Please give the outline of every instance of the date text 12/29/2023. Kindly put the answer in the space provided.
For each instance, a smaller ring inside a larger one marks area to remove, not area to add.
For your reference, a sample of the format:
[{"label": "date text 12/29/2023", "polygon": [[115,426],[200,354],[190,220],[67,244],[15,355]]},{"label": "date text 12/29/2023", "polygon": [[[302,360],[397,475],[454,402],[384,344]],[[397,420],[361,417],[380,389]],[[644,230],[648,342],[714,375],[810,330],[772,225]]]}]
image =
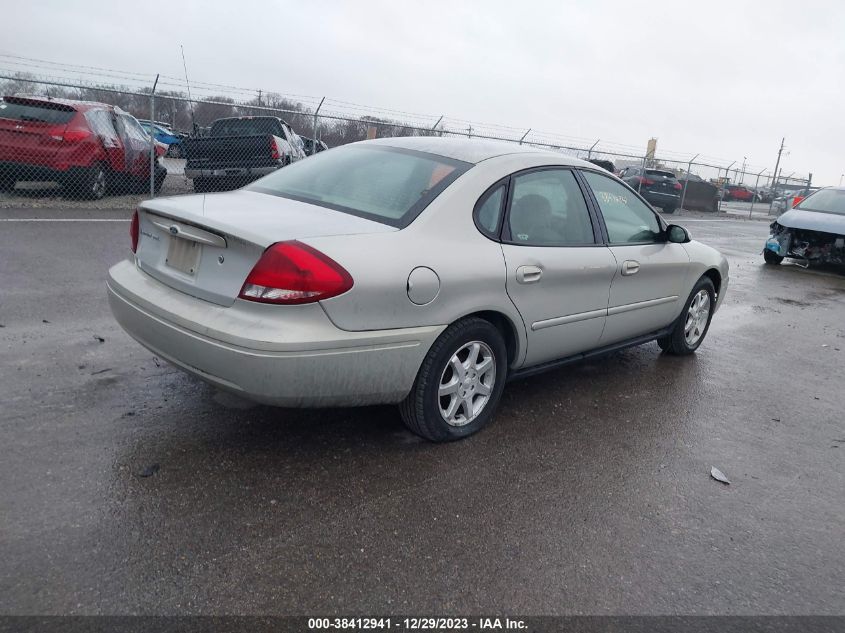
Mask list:
[{"label": "date text 12/29/2023", "polygon": [[308,618],[308,629],[313,631],[326,630],[379,630],[412,631],[422,630],[437,631],[478,630],[525,630],[527,626],[524,620],[507,618],[491,617],[468,618],[462,617],[355,617],[330,617],[326,618]]}]

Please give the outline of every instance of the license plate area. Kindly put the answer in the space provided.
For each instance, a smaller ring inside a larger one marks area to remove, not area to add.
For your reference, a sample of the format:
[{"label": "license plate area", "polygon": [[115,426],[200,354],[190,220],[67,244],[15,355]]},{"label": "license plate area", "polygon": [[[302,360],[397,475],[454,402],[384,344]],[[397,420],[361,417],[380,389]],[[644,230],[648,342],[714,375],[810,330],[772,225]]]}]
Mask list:
[{"label": "license plate area", "polygon": [[202,251],[202,245],[197,242],[192,241],[175,237],[171,237],[169,241],[168,250],[165,262],[167,266],[189,276],[194,276],[198,268]]}]

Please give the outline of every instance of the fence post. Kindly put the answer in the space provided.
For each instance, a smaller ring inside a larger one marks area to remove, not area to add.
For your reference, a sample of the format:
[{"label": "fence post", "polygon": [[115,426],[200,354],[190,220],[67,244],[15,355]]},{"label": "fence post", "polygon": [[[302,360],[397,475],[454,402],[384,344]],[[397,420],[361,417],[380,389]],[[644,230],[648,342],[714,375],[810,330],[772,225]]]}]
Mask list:
[{"label": "fence post", "polygon": [[692,162],[697,158],[699,154],[697,154],[688,162],[687,176],[684,181],[684,185],[681,198],[680,205],[678,210],[679,212],[683,211],[683,207],[685,200],[685,196],[689,180],[691,169]]},{"label": "fence post", "polygon": [[[431,129],[432,131],[436,133],[437,131],[437,126],[440,124],[444,117],[444,115],[441,115],[440,117]],[[442,130],[439,136],[443,137],[442,136]]]},{"label": "fence post", "polygon": [[756,175],[755,187],[754,190],[754,195],[752,198],[752,202],[751,207],[749,213],[749,220],[752,216],[753,210],[757,195],[757,191],[761,175],[768,169],[765,169]]},{"label": "fence post", "polygon": [[155,92],[159,76],[157,73],[150,95],[150,117],[151,123],[150,130],[150,197],[155,198],[155,170],[156,152],[155,129]]},{"label": "fence post", "polygon": [[591,154],[596,145],[600,142],[600,139],[596,139],[598,140],[590,147],[588,151],[588,155],[587,160],[590,160],[591,158]]},{"label": "fence post", "polygon": [[521,138],[519,142],[519,145],[522,145],[523,141],[531,131],[531,128],[529,128],[526,132]]},{"label": "fence post", "polygon": [[312,156],[316,153],[317,149],[317,136],[318,114],[325,99],[325,95],[321,100],[317,108],[314,113],[313,118],[313,125],[312,146],[312,150],[311,154]]}]

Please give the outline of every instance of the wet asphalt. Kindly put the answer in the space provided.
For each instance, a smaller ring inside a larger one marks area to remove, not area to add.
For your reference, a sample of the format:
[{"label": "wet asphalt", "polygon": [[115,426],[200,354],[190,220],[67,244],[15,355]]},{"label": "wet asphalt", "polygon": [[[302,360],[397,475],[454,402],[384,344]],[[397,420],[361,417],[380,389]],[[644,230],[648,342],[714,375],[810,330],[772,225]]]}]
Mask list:
[{"label": "wet asphalt", "polygon": [[[123,220],[112,222],[0,222],[0,594],[0,614],[431,614],[482,613],[565,614],[844,614],[845,606],[845,275],[840,271],[763,266],[760,252],[768,224],[732,218],[679,217],[697,238],[721,249],[731,261],[731,287],[702,348],[691,358],[663,357],[654,343],[508,385],[493,426],[475,437],[449,445],[428,444],[405,431],[394,407],[329,410],[284,410],[250,405],[222,394],[158,360],[124,334],[110,317],[103,288],[107,267],[128,255],[127,210],[3,209],[0,218],[87,218]],[[729,487],[710,478],[712,465],[729,476]]]}]

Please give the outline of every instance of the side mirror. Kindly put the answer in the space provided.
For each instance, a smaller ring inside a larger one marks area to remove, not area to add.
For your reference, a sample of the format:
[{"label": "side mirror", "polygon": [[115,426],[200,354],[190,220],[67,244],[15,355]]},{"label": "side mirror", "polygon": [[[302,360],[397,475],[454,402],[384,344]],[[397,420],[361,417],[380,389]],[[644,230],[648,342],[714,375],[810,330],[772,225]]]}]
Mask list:
[{"label": "side mirror", "polygon": [[682,226],[671,224],[666,229],[667,241],[671,243],[687,243],[691,241],[690,233]]}]

